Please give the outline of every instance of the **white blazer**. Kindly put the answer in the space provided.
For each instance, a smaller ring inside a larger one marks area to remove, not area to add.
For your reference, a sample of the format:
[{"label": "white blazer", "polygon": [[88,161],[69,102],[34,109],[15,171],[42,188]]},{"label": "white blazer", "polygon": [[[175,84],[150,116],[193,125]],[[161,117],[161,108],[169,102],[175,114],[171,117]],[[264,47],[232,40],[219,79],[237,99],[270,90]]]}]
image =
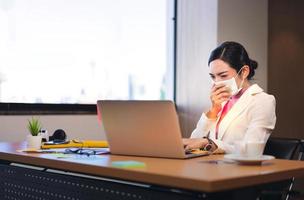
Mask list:
[{"label": "white blazer", "polygon": [[221,112],[216,119],[208,119],[204,112],[203,113],[195,129],[191,134],[191,138],[199,138],[207,136],[211,139],[218,145],[219,149],[224,151],[227,153],[234,153],[235,149],[234,143],[240,141],[264,141],[266,142],[272,130],[274,129],[276,121],[275,108],[276,103],[273,95],[266,94],[256,83],[247,89],[233,106],[219,124],[218,135],[218,139],[215,138],[215,128]]}]

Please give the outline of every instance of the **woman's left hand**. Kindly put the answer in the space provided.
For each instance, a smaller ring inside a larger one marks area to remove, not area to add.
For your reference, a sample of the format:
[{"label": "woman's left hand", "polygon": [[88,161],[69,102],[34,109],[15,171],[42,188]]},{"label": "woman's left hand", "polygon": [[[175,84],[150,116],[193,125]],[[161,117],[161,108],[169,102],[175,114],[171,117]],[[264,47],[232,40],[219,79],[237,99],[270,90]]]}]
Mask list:
[{"label": "woman's left hand", "polygon": [[204,138],[184,138],[182,139],[184,146],[185,150],[188,151],[186,150],[197,149],[202,148],[206,145],[208,144],[208,140]]}]

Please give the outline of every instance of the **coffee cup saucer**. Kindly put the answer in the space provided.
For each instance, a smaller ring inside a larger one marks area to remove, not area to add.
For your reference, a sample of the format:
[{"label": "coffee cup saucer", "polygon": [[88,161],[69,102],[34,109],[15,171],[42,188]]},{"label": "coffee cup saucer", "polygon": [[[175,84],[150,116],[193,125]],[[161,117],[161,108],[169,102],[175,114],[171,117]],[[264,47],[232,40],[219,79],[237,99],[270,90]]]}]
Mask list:
[{"label": "coffee cup saucer", "polygon": [[270,155],[264,155],[252,157],[244,156],[246,155],[231,154],[227,154],[223,156],[225,157],[223,158],[235,161],[241,164],[251,164],[253,165],[260,164],[264,161],[266,161],[270,160],[275,159],[275,157]]}]

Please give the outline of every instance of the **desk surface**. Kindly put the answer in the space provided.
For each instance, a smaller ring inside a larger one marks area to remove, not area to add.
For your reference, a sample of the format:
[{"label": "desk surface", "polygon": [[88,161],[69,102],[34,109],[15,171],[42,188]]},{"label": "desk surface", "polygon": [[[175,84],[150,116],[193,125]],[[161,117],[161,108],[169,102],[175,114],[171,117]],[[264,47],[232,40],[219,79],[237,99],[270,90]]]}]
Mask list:
[{"label": "desk surface", "polygon": [[[174,159],[155,158],[128,156],[109,155],[85,156],[74,155],[66,158],[59,158],[53,154],[20,153],[15,150],[24,148],[24,144],[20,143],[0,143],[0,159],[15,162],[62,170],[88,174],[90,175],[106,177],[158,185],[167,186],[173,188],[179,188],[207,192],[213,192],[250,186],[277,181],[294,177],[304,176],[304,162],[298,161],[281,160],[277,159],[265,162],[260,166],[248,166],[224,161],[223,155],[214,155],[184,160]],[[124,169],[111,166],[113,161],[126,161],[128,160],[137,161],[146,163],[144,168]]]}]

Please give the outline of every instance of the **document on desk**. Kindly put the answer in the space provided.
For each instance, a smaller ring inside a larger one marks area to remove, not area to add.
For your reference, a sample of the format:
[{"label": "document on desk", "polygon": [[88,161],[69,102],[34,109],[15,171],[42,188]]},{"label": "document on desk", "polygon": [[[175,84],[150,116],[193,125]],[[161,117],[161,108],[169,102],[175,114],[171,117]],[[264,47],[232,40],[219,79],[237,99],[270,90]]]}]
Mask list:
[{"label": "document on desk", "polygon": [[32,153],[64,153],[65,149],[50,149],[52,150],[48,149],[38,149],[32,148],[29,148],[25,149],[16,150],[17,152]]},{"label": "document on desk", "polygon": [[17,150],[17,152],[32,153],[43,153],[50,154],[54,153],[59,154],[57,153],[68,154],[78,154],[77,151],[78,150],[94,152],[93,154],[96,155],[98,155],[110,153],[109,148],[66,148],[48,149],[39,149],[27,148],[29,149],[25,149]]}]

